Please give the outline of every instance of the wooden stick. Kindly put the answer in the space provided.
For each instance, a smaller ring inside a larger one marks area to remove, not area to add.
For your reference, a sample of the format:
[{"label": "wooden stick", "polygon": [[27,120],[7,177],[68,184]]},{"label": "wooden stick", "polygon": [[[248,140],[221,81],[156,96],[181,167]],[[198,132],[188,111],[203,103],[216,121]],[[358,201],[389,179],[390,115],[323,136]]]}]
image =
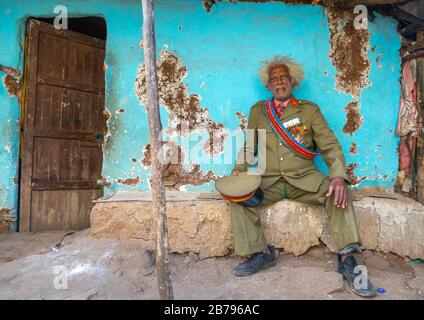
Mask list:
[{"label": "wooden stick", "polygon": [[163,171],[162,164],[158,156],[162,146],[161,125],[159,109],[158,83],[156,61],[156,48],[154,28],[154,0],[142,0],[143,16],[143,37],[144,59],[146,74],[147,100],[147,105],[150,133],[150,142],[152,158],[152,175],[151,179],[152,191],[152,207],[153,213],[156,218],[156,264],[158,284],[160,298],[164,300],[173,300],[173,295],[172,284],[170,279],[169,268],[166,204],[165,192],[163,180]]}]

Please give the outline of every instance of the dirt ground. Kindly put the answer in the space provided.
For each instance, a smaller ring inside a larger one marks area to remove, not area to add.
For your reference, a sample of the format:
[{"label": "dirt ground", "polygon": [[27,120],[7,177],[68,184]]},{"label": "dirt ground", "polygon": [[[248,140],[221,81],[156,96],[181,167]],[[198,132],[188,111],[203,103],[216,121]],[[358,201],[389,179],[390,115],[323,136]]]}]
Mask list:
[{"label": "dirt ground", "polygon": [[[0,299],[158,299],[154,253],[142,248],[137,241],[101,240],[91,238],[89,229],[74,233],[50,232],[27,234],[0,234]],[[339,274],[335,272],[336,257],[323,246],[310,249],[304,256],[296,257],[279,252],[277,266],[246,278],[236,278],[231,271],[242,259],[232,256],[199,260],[197,254],[171,254],[170,257],[174,295],[176,299],[339,299],[362,299],[350,292]],[[372,299],[424,299],[424,263],[414,264],[408,259],[389,254],[364,251],[363,258],[368,269],[368,274],[376,287],[384,288],[385,292]]]}]

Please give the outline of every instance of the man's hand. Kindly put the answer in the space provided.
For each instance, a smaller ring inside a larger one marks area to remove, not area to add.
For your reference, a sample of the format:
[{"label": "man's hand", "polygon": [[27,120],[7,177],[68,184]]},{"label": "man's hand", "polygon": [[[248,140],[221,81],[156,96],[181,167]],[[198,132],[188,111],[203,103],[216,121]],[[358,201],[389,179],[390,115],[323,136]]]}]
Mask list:
[{"label": "man's hand", "polygon": [[339,177],[335,177],[331,180],[330,184],[326,197],[330,197],[333,193],[334,191],[334,204],[339,208],[345,208],[347,205],[348,198],[348,194],[346,184],[344,179]]},{"label": "man's hand", "polygon": [[237,176],[239,172],[238,170],[234,169],[233,169],[231,173],[232,175]]}]

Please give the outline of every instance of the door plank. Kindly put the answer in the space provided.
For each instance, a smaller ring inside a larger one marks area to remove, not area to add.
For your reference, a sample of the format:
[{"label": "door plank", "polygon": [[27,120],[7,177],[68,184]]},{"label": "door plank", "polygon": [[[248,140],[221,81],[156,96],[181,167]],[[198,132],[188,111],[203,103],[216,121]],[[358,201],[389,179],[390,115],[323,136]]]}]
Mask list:
[{"label": "door plank", "polygon": [[55,30],[53,26],[30,19],[28,27],[28,48],[26,56],[26,101],[23,130],[21,176],[20,213],[20,231],[63,230],[76,230],[88,227],[90,222],[89,215],[93,205],[92,201],[103,195],[103,188],[96,183],[101,177],[103,155],[102,146],[96,138],[96,134],[104,134],[106,127],[104,112],[104,73],[103,64],[105,53],[105,42],[67,30]]}]

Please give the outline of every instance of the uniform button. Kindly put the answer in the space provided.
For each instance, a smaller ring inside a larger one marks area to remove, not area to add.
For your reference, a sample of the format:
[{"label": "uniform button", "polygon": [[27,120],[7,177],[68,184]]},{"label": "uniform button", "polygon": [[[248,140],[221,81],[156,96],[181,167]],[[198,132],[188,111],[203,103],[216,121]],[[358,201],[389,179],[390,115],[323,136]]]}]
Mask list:
[{"label": "uniform button", "polygon": [[280,160],[283,161],[284,159],[285,158],[281,157]]},{"label": "uniform button", "polygon": [[280,141],[279,145],[282,146],[282,143]]},{"label": "uniform button", "polygon": [[284,175],[284,171],[282,171],[281,174]]}]

